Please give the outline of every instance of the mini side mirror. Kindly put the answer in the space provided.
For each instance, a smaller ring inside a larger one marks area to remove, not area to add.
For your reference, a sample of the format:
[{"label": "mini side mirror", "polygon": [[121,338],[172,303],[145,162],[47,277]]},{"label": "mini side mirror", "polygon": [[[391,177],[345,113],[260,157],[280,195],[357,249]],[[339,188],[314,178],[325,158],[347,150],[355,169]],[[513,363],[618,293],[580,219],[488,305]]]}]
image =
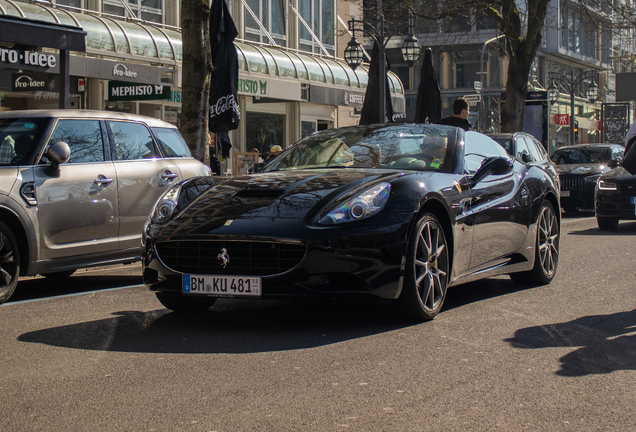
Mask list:
[{"label": "mini side mirror", "polygon": [[609,161],[608,160],[607,167],[609,168],[613,168],[611,169],[618,167],[620,164],[620,160],[618,159],[613,159]]},{"label": "mini side mirror", "polygon": [[52,177],[59,177],[60,173],[60,165],[67,162],[70,158],[71,152],[70,148],[68,144],[64,142],[57,142],[52,145],[46,153],[46,157],[51,161],[51,165],[44,170],[46,174]]}]

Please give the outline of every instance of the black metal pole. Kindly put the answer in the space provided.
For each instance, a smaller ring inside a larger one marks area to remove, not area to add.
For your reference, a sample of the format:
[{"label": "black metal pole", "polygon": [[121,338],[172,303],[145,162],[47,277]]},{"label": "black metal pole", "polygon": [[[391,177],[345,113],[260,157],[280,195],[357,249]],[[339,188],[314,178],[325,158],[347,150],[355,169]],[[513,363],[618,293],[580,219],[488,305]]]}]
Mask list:
[{"label": "black metal pole", "polygon": [[379,34],[379,51],[380,53],[378,61],[379,97],[379,106],[378,108],[380,113],[379,120],[380,123],[386,123],[386,56],[384,44],[384,18],[382,13],[379,18],[380,21],[378,30]]},{"label": "black metal pole", "polygon": [[573,145],[577,144],[575,140],[575,104],[574,71],[572,68],[571,73],[569,86],[570,94],[570,114],[571,112],[570,119],[570,144]]}]

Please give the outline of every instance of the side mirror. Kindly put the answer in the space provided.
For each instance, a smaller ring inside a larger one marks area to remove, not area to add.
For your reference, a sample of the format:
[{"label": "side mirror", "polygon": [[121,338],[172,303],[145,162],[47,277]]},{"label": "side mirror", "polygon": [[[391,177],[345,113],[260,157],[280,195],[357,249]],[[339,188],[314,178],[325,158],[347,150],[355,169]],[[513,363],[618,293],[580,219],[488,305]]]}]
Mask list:
[{"label": "side mirror", "polygon": [[528,163],[531,162],[531,158],[529,154],[525,152],[523,152],[522,155],[522,160],[524,163]]},{"label": "side mirror", "polygon": [[611,169],[618,167],[620,164],[620,159],[613,159],[609,161],[608,160],[607,167],[609,168],[613,168]]},{"label": "side mirror", "polygon": [[52,177],[59,177],[60,173],[59,166],[69,160],[71,153],[70,147],[67,143],[63,142],[57,142],[52,145],[46,153],[46,157],[51,161],[51,165],[44,170],[46,174]]},{"label": "side mirror", "polygon": [[489,157],[484,160],[479,168],[472,178],[472,185],[476,184],[482,180],[489,175],[499,175],[506,174],[512,171],[513,166],[513,162],[511,159],[502,157]]}]

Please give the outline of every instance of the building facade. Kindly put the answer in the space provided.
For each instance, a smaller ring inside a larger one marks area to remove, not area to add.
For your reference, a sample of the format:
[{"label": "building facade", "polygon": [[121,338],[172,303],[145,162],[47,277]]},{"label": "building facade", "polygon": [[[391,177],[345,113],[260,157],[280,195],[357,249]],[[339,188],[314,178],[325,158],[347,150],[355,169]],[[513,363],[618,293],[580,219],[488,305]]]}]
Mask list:
[{"label": "building facade", "polygon": [[[574,114],[576,121],[576,143],[621,142],[619,133],[612,133],[613,115],[626,116],[624,120],[617,121],[623,126],[631,122],[631,103],[615,102],[615,74],[634,66],[634,30],[618,31],[613,24],[614,14],[610,9],[587,9],[583,13],[576,3],[565,0],[551,0],[544,28],[542,43],[536,55],[528,83],[528,99],[526,105],[525,130],[539,139],[550,150],[570,143],[571,94],[568,79],[574,76]],[[440,84],[444,109],[443,116],[452,115],[452,101],[459,96],[467,96],[473,100],[469,119],[474,128],[483,132],[498,132],[501,108],[504,103],[508,64],[503,36],[492,18],[468,14],[464,16],[448,18],[438,22],[418,20],[416,32],[422,46],[432,48],[434,64]],[[399,50],[400,41],[396,39],[390,47],[395,72],[404,83],[406,98],[406,121],[413,120],[421,63],[410,68],[400,61]],[[591,100],[586,97],[587,90],[594,85],[598,87],[597,97]],[[557,99],[549,100],[548,90],[553,86],[559,91]],[[523,16],[525,2],[517,2]],[[590,70],[596,73],[594,81],[588,78]]]},{"label": "building facade", "polygon": [[[361,67],[353,71],[341,58],[348,39],[344,22],[362,11],[355,3],[332,0],[294,0],[288,3],[271,0],[229,0],[228,5],[239,32],[235,43],[239,60],[239,106],[242,117],[238,129],[230,133],[232,152],[245,152],[255,148],[262,152],[274,145],[286,146],[317,130],[357,124],[368,81],[367,67]],[[69,64],[70,82],[70,109],[105,109],[147,115],[178,124],[181,106],[182,62],[179,0],[60,0],[30,2],[22,0],[0,0],[0,17],[9,16],[38,23],[53,23],[82,29],[86,34],[86,52],[71,52]],[[10,40],[0,40],[0,110],[13,110],[57,108],[59,104],[59,49],[18,44]],[[396,74],[389,73],[389,82],[394,110],[399,115],[405,111],[404,88]],[[31,53],[44,53],[52,58],[51,62],[25,64]],[[37,88],[19,85],[27,80],[45,84]]]}]

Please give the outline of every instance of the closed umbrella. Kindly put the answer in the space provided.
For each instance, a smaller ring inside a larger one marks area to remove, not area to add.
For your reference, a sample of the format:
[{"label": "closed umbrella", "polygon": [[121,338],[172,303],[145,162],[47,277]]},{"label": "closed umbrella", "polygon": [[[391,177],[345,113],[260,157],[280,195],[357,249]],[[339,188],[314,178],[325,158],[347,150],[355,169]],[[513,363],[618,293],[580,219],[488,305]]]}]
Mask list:
[{"label": "closed umbrella", "polygon": [[[378,87],[379,89],[378,65],[380,53],[380,49],[377,43],[374,43],[368,75],[368,82],[362,109],[359,125],[382,123],[389,122],[393,122],[393,111],[389,88],[388,74],[383,78],[386,80],[385,89],[385,95],[386,107],[385,118],[378,118],[378,111],[377,107],[380,102]],[[386,70],[387,74],[390,69],[390,65],[387,60]]]},{"label": "closed umbrella", "polygon": [[213,0],[211,7],[210,30],[210,40],[212,60],[214,68],[212,72],[209,105],[209,130],[213,132],[222,132],[237,129],[240,117],[237,95],[238,79],[238,58],[234,41],[238,34],[237,29],[230,14],[225,0]]},{"label": "closed umbrella", "polygon": [[442,109],[441,94],[436,74],[433,66],[432,57],[432,50],[428,47],[425,51],[418,89],[416,103],[416,111],[414,121],[417,123],[434,123],[441,119]]}]

